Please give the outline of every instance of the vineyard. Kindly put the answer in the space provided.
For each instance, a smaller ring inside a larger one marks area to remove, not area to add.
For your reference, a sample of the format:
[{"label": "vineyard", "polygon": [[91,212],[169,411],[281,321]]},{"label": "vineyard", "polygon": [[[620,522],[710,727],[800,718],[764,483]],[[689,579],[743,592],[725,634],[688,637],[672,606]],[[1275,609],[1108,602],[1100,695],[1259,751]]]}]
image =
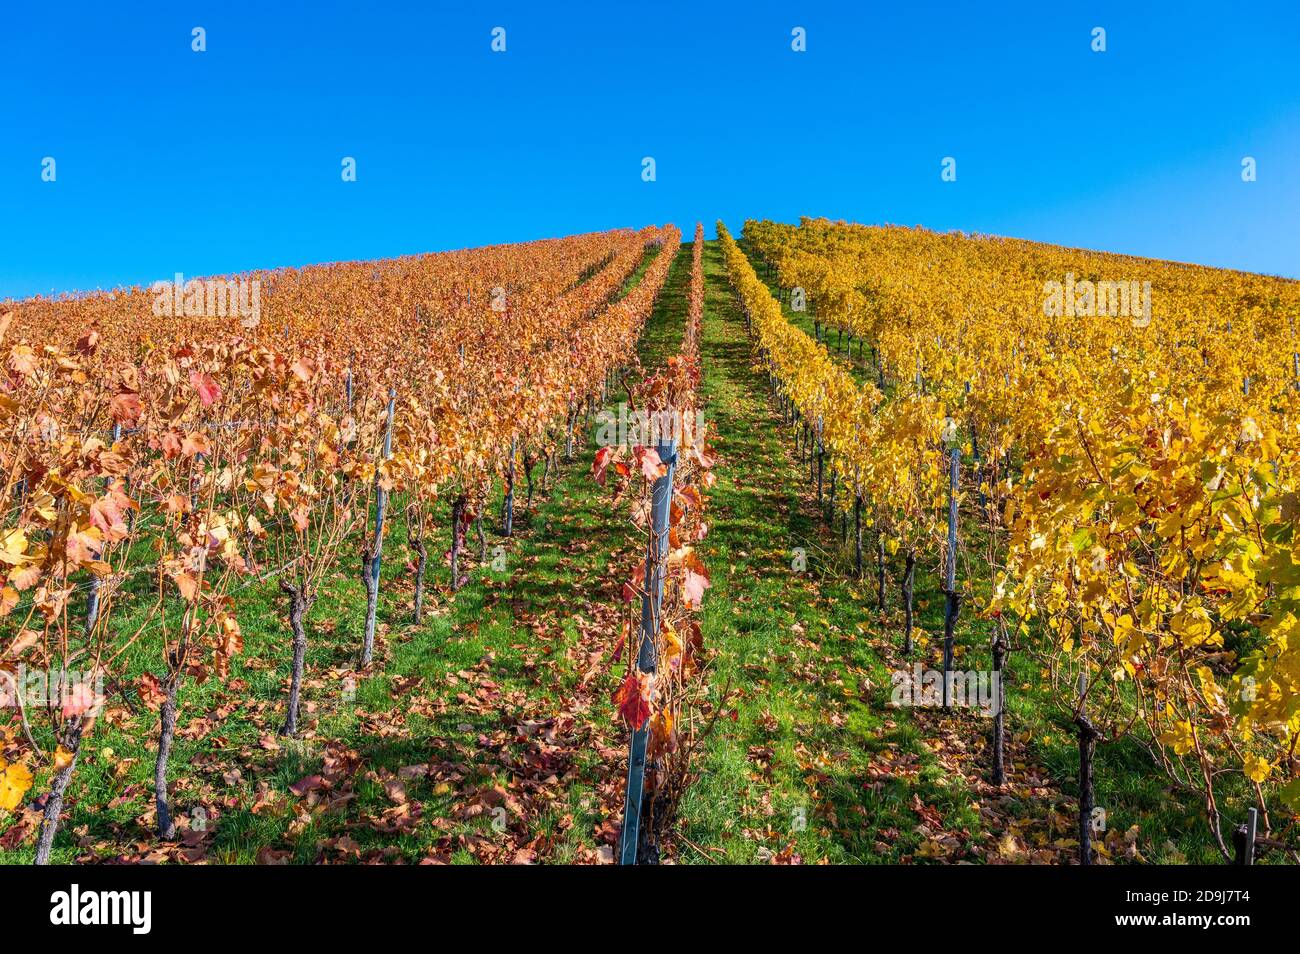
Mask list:
[{"label": "vineyard", "polygon": [[[387,260],[255,272],[203,282],[14,301],[0,308],[0,699],[0,861],[17,864],[682,863],[1286,864],[1300,861],[1300,343],[1300,282],[980,235],[803,219],[799,226],[748,220],[737,238],[719,221],[716,242],[665,225]],[[236,306],[243,287],[259,289],[256,315]]]}]

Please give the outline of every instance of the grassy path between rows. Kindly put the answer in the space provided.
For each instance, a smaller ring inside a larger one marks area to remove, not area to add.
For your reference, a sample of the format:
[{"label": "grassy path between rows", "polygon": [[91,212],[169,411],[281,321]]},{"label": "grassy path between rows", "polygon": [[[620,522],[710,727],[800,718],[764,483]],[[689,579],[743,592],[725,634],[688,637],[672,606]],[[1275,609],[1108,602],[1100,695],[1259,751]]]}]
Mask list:
[{"label": "grassy path between rows", "polygon": [[714,576],[702,619],[706,645],[718,653],[711,679],[716,688],[730,681],[739,694],[734,713],[708,741],[700,778],[683,803],[683,861],[888,862],[927,853],[966,851],[980,825],[965,780],[932,751],[907,713],[888,709],[890,670],[872,645],[874,617],[864,585],[844,576],[839,537],[821,524],[803,465],[795,460],[753,361],[736,299],[727,282],[719,247],[712,243],[705,250],[706,291],[702,351],[705,397],[721,460],[709,507],[713,528],[702,549]]}]

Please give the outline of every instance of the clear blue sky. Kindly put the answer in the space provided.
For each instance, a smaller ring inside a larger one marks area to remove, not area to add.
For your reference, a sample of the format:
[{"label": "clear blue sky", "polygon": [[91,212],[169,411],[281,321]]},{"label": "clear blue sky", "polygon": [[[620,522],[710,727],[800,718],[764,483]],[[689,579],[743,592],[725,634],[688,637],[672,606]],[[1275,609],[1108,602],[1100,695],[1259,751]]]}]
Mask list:
[{"label": "clear blue sky", "polygon": [[[284,265],[380,257],[671,220],[689,232],[697,218],[739,226],[746,216],[793,220],[802,214],[1003,234],[1300,277],[1300,2],[1231,3],[673,3],[527,4],[314,2],[68,2],[59,4],[5,3],[0,20],[0,298]],[[1257,158],[1258,182],[1241,182],[1241,158]],[[1108,52],[1090,51],[1092,27],[1106,27]],[[358,182],[340,181],[342,157],[356,157]],[[492,27],[506,27],[507,52],[490,52]],[[794,26],[807,28],[807,53],[789,49]],[[656,158],[657,182],[641,181],[641,157]],[[944,156],[957,158],[957,182],[939,179]],[[207,53],[190,51],[194,26],[207,30]],[[45,156],[57,161],[57,182],[40,181]]]}]

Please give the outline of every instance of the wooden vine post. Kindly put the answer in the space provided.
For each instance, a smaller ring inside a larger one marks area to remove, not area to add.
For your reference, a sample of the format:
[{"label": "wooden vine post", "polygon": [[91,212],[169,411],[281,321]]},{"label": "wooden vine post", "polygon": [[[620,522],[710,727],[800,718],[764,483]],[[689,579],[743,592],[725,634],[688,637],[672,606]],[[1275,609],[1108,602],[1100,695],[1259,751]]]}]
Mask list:
[{"label": "wooden vine post", "polygon": [[461,584],[461,576],[459,566],[459,560],[463,547],[465,532],[466,497],[462,494],[453,501],[451,509],[451,539],[450,554],[451,588],[453,592],[458,591]]},{"label": "wooden vine post", "polygon": [[884,614],[886,608],[887,562],[886,546],[883,526],[878,524],[876,534],[877,593],[877,611]]},{"label": "wooden vine post", "polygon": [[825,446],[823,440],[823,419],[819,416],[816,424],[815,435],[816,467],[817,501],[820,508],[823,496],[825,453]]},{"label": "wooden vine post", "polygon": [[505,489],[502,506],[503,528],[503,535],[508,538],[512,536],[513,530],[513,512],[515,473],[515,461],[517,445],[517,438],[511,437],[510,453],[505,478]]},{"label": "wooden vine post", "polygon": [[861,492],[856,492],[853,509],[854,523],[855,555],[855,566],[857,579],[861,579],[864,574],[862,528],[862,497]]},{"label": "wooden vine post", "polygon": [[914,593],[916,558],[916,551],[909,546],[905,553],[905,563],[903,580],[901,586],[904,608],[904,653],[910,655],[914,647]]},{"label": "wooden vine post", "polygon": [[[669,547],[670,509],[673,493],[673,480],[677,457],[675,441],[658,443],[656,450],[667,472],[653,482],[651,503],[651,533],[647,545],[639,647],[636,666],[640,672],[653,674],[657,670],[656,640],[661,622],[661,612]],[[649,738],[649,717],[641,725],[634,728],[630,743],[623,826],[620,838],[619,864],[630,865],[637,863],[641,823],[647,745]]]},{"label": "wooden vine post", "polygon": [[[92,574],[89,584],[84,629],[87,636],[92,634],[99,618],[101,579],[98,575]],[[112,428],[110,445],[116,445],[121,437],[121,423],[115,422]],[[110,484],[111,480],[106,477],[103,483],[106,489]]]},{"label": "wooden vine post", "polygon": [[954,632],[960,606],[960,599],[956,586],[956,563],[958,523],[958,485],[960,473],[960,449],[954,445],[949,452],[949,498],[944,595],[945,600],[943,666],[944,670],[943,689],[943,708],[950,709],[952,705],[952,685]]},{"label": "wooden vine post", "polygon": [[1078,732],[1078,743],[1080,760],[1079,781],[1079,865],[1092,865],[1092,817],[1094,806],[1093,759],[1099,734],[1087,714],[1087,699],[1088,677],[1085,671],[1079,678],[1079,699],[1075,721]]},{"label": "wooden vine post", "polygon": [[1254,865],[1255,847],[1257,835],[1258,811],[1256,807],[1250,807],[1247,811],[1247,821],[1236,828],[1233,834],[1235,853],[1234,864],[1244,866]]},{"label": "wooden vine post", "polygon": [[995,786],[1002,786],[1005,782],[1005,687],[1003,681],[1006,657],[1009,647],[1009,642],[1003,621],[999,618],[995,623],[992,645],[993,672],[996,683],[995,707],[991,753],[992,762],[991,783]]},{"label": "wooden vine post", "polygon": [[[376,496],[374,534],[370,549],[366,556],[363,577],[367,591],[367,612],[361,664],[367,665],[372,661],[376,624],[377,604],[383,543],[384,524],[389,494],[382,484],[380,468],[376,467],[375,479]],[[386,461],[392,456],[392,432],[395,404],[395,389],[390,388],[381,461]]]}]

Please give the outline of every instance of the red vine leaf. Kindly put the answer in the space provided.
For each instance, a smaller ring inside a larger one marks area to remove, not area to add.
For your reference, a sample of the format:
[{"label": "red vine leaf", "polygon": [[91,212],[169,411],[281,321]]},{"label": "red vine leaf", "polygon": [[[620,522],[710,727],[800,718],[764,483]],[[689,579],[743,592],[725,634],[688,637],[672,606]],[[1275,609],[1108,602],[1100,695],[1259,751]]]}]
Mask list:
[{"label": "red vine leaf", "polygon": [[612,700],[618,708],[619,714],[625,722],[634,728],[639,728],[644,725],[651,713],[649,702],[648,677],[630,671],[625,679],[612,695]]}]

